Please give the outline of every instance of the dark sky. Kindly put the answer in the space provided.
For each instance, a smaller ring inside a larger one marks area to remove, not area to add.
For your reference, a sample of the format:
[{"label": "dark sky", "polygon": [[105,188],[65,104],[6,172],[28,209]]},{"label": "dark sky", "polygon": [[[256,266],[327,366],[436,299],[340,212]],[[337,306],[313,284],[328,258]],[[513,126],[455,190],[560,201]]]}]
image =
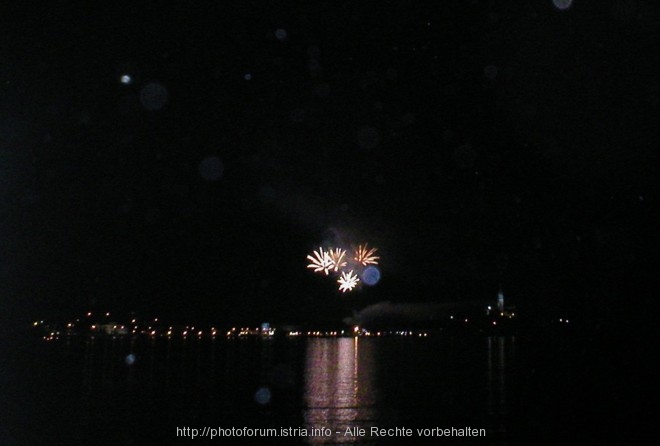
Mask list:
[{"label": "dark sky", "polygon": [[[637,0],[591,2],[575,0],[566,11],[540,0],[531,2],[463,1],[420,7],[409,1],[309,2],[228,1],[212,6],[180,1],[180,6],[62,2],[37,9],[5,4],[0,9],[0,295],[3,317],[25,317],[92,306],[193,318],[293,321],[334,318],[376,302],[450,302],[494,298],[500,283],[511,301],[530,312],[569,312],[598,319],[650,301],[658,221],[652,214],[658,197],[659,19],[656,2]],[[383,276],[379,285],[342,296],[333,283],[307,270],[305,256],[321,243],[339,240],[378,246]]]}]

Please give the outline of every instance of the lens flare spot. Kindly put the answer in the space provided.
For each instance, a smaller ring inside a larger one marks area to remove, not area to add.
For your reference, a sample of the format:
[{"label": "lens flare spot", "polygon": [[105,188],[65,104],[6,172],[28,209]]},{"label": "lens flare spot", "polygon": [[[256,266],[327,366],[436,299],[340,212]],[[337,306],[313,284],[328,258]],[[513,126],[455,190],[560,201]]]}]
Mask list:
[{"label": "lens flare spot", "polygon": [[257,403],[261,405],[267,405],[271,400],[272,395],[270,389],[267,387],[260,387],[255,393],[254,398]]},{"label": "lens flare spot", "polygon": [[367,126],[359,128],[357,137],[358,141],[358,145],[362,148],[367,149],[372,149],[378,146],[380,142],[380,135],[377,129],[373,127]]},{"label": "lens flare spot", "polygon": [[573,0],[553,0],[553,3],[556,8],[560,10],[566,10],[570,8],[572,4]]},{"label": "lens flare spot", "polygon": [[381,275],[380,270],[375,266],[369,266],[362,272],[362,279],[364,283],[371,286],[375,285],[379,282]]},{"label": "lens flare spot", "polygon": [[219,180],[222,176],[224,172],[224,166],[222,161],[219,157],[215,156],[209,156],[201,161],[199,165],[199,172],[203,179],[207,181],[215,181]]},{"label": "lens flare spot", "polygon": [[154,111],[162,109],[168,101],[168,91],[162,84],[154,82],[145,85],[140,92],[140,101],[144,108],[149,111]]},{"label": "lens flare spot", "polygon": [[287,40],[288,34],[286,30],[284,29],[280,28],[275,31],[275,35],[278,40],[283,41]]}]

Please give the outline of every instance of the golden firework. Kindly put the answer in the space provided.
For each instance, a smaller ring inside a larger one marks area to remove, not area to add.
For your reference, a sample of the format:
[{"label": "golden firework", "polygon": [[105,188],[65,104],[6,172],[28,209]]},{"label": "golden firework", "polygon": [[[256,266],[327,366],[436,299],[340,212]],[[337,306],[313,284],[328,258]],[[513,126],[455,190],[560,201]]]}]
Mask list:
[{"label": "golden firework", "polygon": [[380,257],[374,255],[378,248],[373,248],[369,249],[366,243],[363,245],[359,245],[355,251],[354,260],[364,266],[366,266],[370,264],[377,265]]}]

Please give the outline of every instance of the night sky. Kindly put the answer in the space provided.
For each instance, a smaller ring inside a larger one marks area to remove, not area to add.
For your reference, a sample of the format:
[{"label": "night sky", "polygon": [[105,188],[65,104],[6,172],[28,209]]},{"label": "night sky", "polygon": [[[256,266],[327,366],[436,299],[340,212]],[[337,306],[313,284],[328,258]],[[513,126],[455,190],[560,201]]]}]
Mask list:
[{"label": "night sky", "polygon": [[[529,2],[463,1],[421,7],[410,1],[308,2],[232,1],[213,4],[179,2],[179,6],[61,2],[38,9],[6,4],[0,10],[0,319],[24,318],[96,308],[149,313],[190,320],[299,322],[337,319],[375,303],[443,303],[493,300],[501,284],[509,302],[528,314],[567,314],[597,323],[644,308],[654,299],[657,221],[660,84],[659,11],[654,1],[628,0],[593,2],[575,0],[566,10],[542,0]],[[306,270],[306,255],[320,245],[365,242],[380,249],[382,278],[379,284],[342,295],[333,282]]]}]

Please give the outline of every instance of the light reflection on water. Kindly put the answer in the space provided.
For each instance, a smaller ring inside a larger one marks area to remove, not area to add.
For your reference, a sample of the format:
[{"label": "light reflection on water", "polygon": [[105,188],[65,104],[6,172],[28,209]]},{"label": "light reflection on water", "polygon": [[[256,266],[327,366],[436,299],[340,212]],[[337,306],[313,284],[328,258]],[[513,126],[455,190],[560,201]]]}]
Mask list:
[{"label": "light reflection on water", "polygon": [[[505,438],[509,435],[511,418],[511,387],[516,385],[515,339],[510,337],[471,338],[401,339],[352,338],[313,338],[297,340],[139,340],[124,338],[79,339],[79,343],[40,345],[39,355],[17,365],[29,379],[14,382],[16,401],[39,399],[39,406],[24,406],[26,416],[43,424],[46,428],[24,435],[33,443],[46,437],[55,438],[74,431],[79,439],[90,439],[102,432],[107,441],[138,442],[147,433],[170,441],[175,426],[190,425],[267,427],[322,428],[330,435],[318,435],[299,440],[311,444],[367,444],[374,439],[346,433],[347,429],[363,428],[368,434],[371,427],[388,428],[400,426],[427,428],[471,425],[476,428],[487,428],[489,437]],[[268,393],[267,401],[256,397]]]},{"label": "light reflection on water", "polygon": [[332,436],[313,436],[308,438],[309,444],[338,443],[351,443],[360,439],[353,435],[345,435],[348,428],[364,428],[368,431],[378,417],[377,403],[379,398],[374,377],[373,351],[374,347],[372,340],[356,338],[308,339],[305,363],[305,384],[303,417],[307,430],[322,427],[330,429]]},{"label": "light reflection on water", "polygon": [[507,413],[507,390],[506,386],[507,366],[507,356],[514,358],[515,346],[515,337],[487,337],[487,368],[488,418],[489,422],[488,431],[494,434],[504,434],[506,431],[505,424],[505,420]]}]

